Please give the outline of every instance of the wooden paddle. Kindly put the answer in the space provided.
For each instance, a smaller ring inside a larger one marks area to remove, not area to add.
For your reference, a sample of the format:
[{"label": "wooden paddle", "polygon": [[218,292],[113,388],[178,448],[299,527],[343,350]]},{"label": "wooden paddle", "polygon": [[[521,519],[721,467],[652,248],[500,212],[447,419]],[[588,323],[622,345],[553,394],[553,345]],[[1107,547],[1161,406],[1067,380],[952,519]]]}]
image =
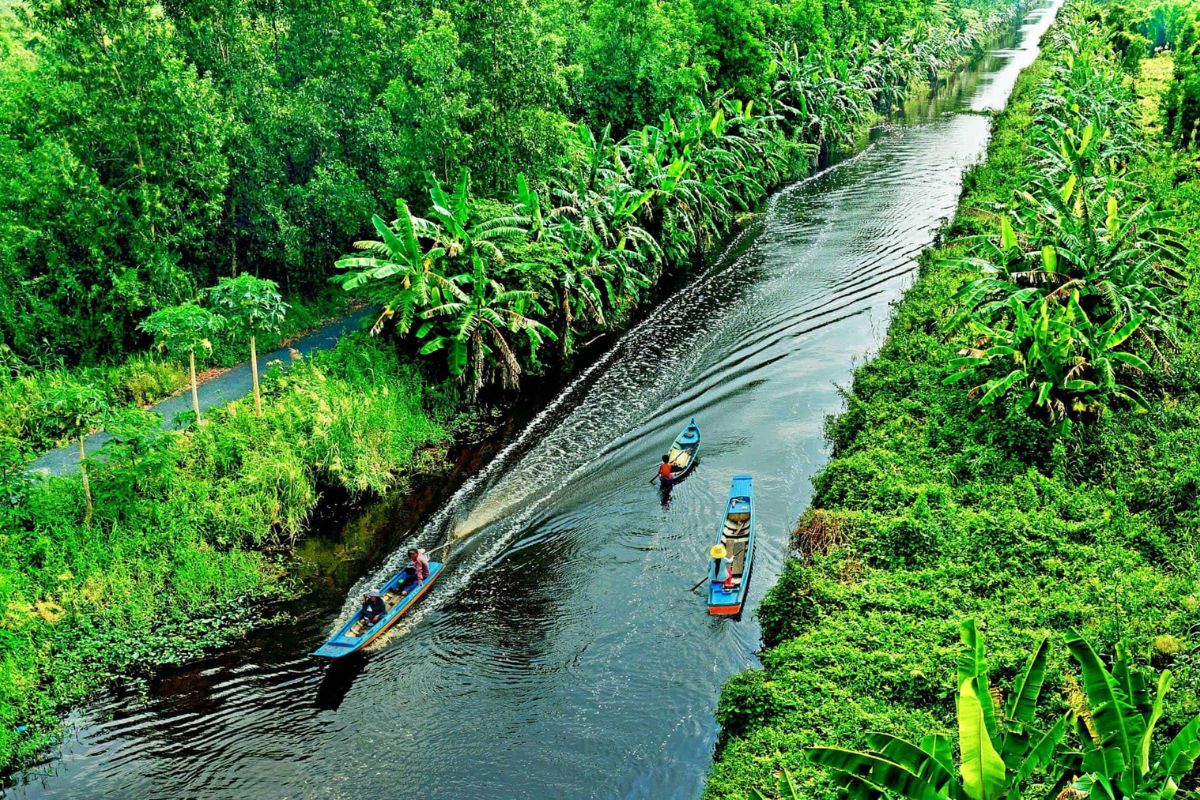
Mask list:
[{"label": "wooden paddle", "polygon": [[690,591],[694,591],[698,588],[709,579],[707,575],[703,578],[692,587],[691,587]]}]

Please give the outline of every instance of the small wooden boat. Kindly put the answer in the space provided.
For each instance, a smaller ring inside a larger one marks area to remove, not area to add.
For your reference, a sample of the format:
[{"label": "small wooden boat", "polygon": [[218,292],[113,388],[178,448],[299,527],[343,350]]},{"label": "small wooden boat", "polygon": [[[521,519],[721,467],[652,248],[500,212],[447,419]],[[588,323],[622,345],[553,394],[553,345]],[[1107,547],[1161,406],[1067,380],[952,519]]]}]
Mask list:
[{"label": "small wooden boat", "polygon": [[742,611],[750,578],[754,547],[755,523],[751,475],[734,475],[716,544],[710,550],[708,612],[713,615],[737,615]]},{"label": "small wooden boat", "polygon": [[313,656],[330,659],[338,659],[360,650],[387,630],[420,600],[443,571],[445,564],[437,562],[429,562],[429,576],[424,581],[409,589],[408,595],[401,597],[398,588],[405,575],[404,570],[391,577],[379,592],[387,610],[373,626],[366,617],[366,613],[361,607],[348,622],[322,646],[313,652]]},{"label": "small wooden boat", "polygon": [[698,450],[701,442],[700,430],[693,417],[675,439],[667,455],[673,471],[672,477],[668,480],[660,477],[660,481],[671,483],[677,482],[690,473],[696,463]]}]

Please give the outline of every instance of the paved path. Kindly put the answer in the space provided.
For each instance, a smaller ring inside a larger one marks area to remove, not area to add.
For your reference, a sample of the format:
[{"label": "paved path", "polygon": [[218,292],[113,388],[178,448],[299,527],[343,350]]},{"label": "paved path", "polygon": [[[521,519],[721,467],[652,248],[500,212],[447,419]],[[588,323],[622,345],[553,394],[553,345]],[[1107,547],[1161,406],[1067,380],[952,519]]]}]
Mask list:
[{"label": "paved path", "polygon": [[[329,324],[300,338],[289,345],[259,357],[260,375],[265,374],[268,362],[280,359],[286,367],[291,364],[290,349],[305,355],[334,346],[344,334],[363,328],[363,322],[374,314],[376,309],[368,307]],[[250,362],[246,361],[206,381],[197,388],[201,411],[220,406],[249,394],[252,389],[252,376]],[[78,445],[72,445],[48,452],[29,464],[28,471],[48,475],[64,475],[73,473],[78,469],[79,459]],[[162,416],[165,429],[174,427],[176,414],[192,411],[191,391],[186,388],[179,395],[166,399],[149,409]],[[105,432],[99,432],[87,437],[85,443],[89,456],[112,437]]]}]

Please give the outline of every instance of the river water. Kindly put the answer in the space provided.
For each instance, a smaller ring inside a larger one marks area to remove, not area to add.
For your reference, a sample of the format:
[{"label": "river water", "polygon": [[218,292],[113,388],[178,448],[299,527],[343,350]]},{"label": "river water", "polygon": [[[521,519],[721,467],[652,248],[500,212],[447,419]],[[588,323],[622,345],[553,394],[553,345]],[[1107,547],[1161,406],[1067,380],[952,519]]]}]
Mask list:
[{"label": "river water", "polygon": [[[878,129],[864,152],[773,195],[764,211],[691,281],[656,306],[534,417],[489,464],[420,523],[374,509],[357,528],[397,547],[376,557],[348,593],[344,583],[289,625],[264,633],[197,665],[162,676],[145,697],[107,697],[71,717],[66,738],[55,756],[3,794],[8,798],[476,798],[691,798],[700,794],[718,732],[713,715],[722,682],[755,663],[760,634],[751,613],[740,620],[711,618],[691,586],[702,577],[732,473],[753,473],[760,526],[748,607],[755,608],[782,568],[791,528],[810,500],[810,477],[826,460],[823,420],[842,406],[837,385],[848,386],[854,365],[879,346],[893,304],[914,276],[917,258],[955,207],[964,170],[984,154],[991,124],[986,112],[1002,108],[1019,71],[1031,62],[1054,9],[1033,11],[1009,40],[939,94]],[[389,574],[413,541],[433,550],[449,542],[451,565],[426,602],[362,660],[329,668],[305,657],[337,624],[359,590]],[[648,482],[672,437],[693,416],[703,428],[701,462],[667,499]]]}]

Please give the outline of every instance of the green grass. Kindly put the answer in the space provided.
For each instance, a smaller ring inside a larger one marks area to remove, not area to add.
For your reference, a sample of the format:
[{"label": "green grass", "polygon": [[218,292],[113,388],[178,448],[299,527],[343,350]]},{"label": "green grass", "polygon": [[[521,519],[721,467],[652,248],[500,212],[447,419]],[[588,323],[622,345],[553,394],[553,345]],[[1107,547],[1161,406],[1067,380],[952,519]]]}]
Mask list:
[{"label": "green grass", "polygon": [[125,436],[90,473],[96,506],[95,523],[85,526],[81,482],[76,476],[29,484],[21,470],[5,471],[0,501],[0,767],[24,763],[43,749],[56,733],[60,710],[114,677],[128,675],[148,665],[177,663],[242,633],[250,623],[243,612],[249,599],[288,589],[292,577],[282,564],[291,544],[302,532],[323,488],[339,487],[356,496],[402,488],[406,476],[441,459],[456,404],[452,393],[427,385],[415,368],[399,359],[389,346],[357,334],[331,350],[266,379],[263,418],[244,400],[213,412],[203,427],[183,433],[165,433],[153,422]]},{"label": "green grass", "polygon": [[[180,362],[149,352],[132,356],[117,364],[69,368],[34,366],[16,362],[9,351],[0,345],[0,438],[16,441],[26,457],[30,458],[67,443],[62,429],[38,408],[39,403],[55,386],[89,384],[101,390],[112,407],[148,406],[185,389],[189,383],[186,362]],[[331,292],[316,300],[293,299],[285,324],[279,333],[262,337],[258,343],[260,356],[278,347],[281,343],[318,326],[324,321],[346,312],[344,293]],[[213,343],[213,351],[200,361],[199,369],[232,367],[249,359],[248,343],[240,338],[225,337]]]},{"label": "green grass", "polygon": [[[1113,412],[1059,441],[1042,424],[1010,410],[982,411],[959,389],[941,384],[962,342],[941,332],[963,273],[940,264],[949,248],[927,256],[918,280],[898,307],[880,356],[857,371],[847,411],[829,424],[833,460],[815,480],[813,508],[796,531],[796,545],[823,545],[810,561],[793,559],[759,611],[764,637],[763,669],[744,672],[726,684],[718,708],[723,740],[706,789],[707,798],[748,798],[752,787],[774,797],[775,775],[785,766],[795,774],[803,798],[834,798],[834,787],[803,755],[803,747],[818,744],[863,747],[868,729],[917,738],[932,730],[953,733],[957,625],[971,615],[983,622],[996,684],[1006,686],[1040,636],[1053,636],[1048,706],[1061,714],[1076,683],[1061,644],[1068,627],[1081,630],[1107,653],[1123,637],[1141,662],[1174,671],[1174,686],[1165,713],[1167,734],[1200,708],[1200,570],[1196,556],[1200,541],[1200,334],[1192,333],[1173,356],[1174,375],[1147,384],[1151,413]],[[987,162],[971,172],[955,230],[961,234],[985,229],[973,209],[1005,204],[1021,181],[1033,117],[1033,90],[1044,69],[1044,59],[1024,74],[1008,110],[998,118]],[[1200,178],[1189,162],[1157,144],[1150,159],[1137,167],[1193,247],[1191,272],[1200,253]],[[1164,90],[1160,62],[1150,61],[1141,88],[1151,98]],[[1157,136],[1156,114],[1146,113],[1147,132]]]}]

